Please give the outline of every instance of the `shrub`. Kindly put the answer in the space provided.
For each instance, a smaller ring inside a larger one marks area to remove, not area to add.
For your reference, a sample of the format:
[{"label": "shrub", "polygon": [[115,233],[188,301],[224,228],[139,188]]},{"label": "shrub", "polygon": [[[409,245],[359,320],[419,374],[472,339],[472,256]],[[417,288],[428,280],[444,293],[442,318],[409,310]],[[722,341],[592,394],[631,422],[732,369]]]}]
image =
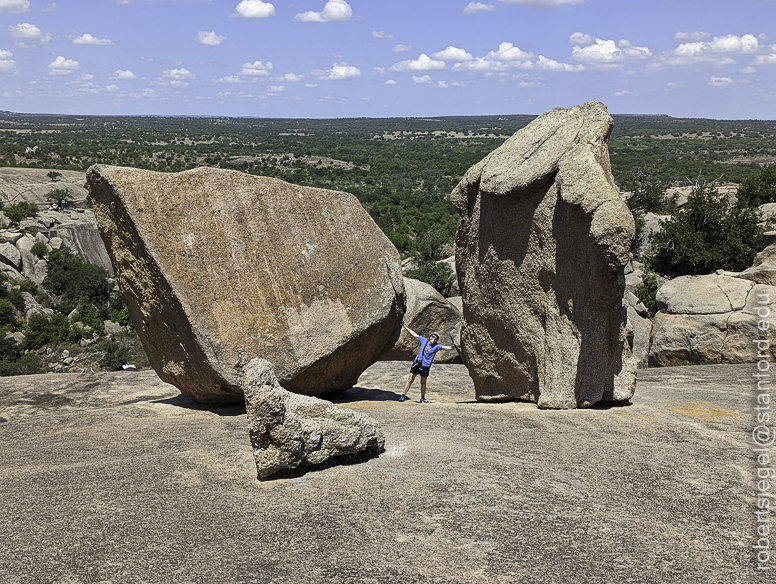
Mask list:
[{"label": "shrub", "polygon": [[86,262],[79,256],[71,252],[69,248],[64,247],[59,250],[52,250],[48,256],[48,273],[43,282],[43,287],[55,295],[63,296],[65,300],[76,302],[85,299],[92,303],[104,304],[113,286],[107,281],[108,272],[100,267]]},{"label": "shrub", "polygon": [[3,211],[12,223],[17,224],[24,219],[34,216],[38,213],[39,210],[36,204],[23,201],[10,206],[4,207]]},{"label": "shrub", "polygon": [[43,363],[38,355],[34,353],[29,353],[22,356],[17,360],[5,359],[0,360],[0,376],[29,375],[44,372],[45,368]]},{"label": "shrub", "polygon": [[656,300],[656,294],[658,289],[656,273],[646,271],[642,279],[642,284],[637,285],[636,290],[636,295],[650,312],[652,315],[657,311]]},{"label": "shrub", "polygon": [[415,269],[407,271],[405,275],[406,277],[418,280],[433,286],[443,296],[448,294],[453,283],[456,277],[449,265],[444,263],[437,263],[433,261],[421,261]]},{"label": "shrub", "polygon": [[57,180],[58,178],[62,176],[62,173],[53,170],[48,172],[46,176],[53,182]]},{"label": "shrub", "polygon": [[667,221],[661,221],[662,231],[652,234],[650,250],[647,255],[647,267],[656,272],[673,276],[708,274],[720,269],[735,271],[742,271],[751,265],[757,252],[762,249],[764,228],[758,225],[760,218],[758,210],[741,202],[731,205],[728,195],[719,195],[713,186],[699,186],[691,193],[685,206],[677,214]]},{"label": "shrub", "polygon": [[15,312],[14,307],[8,299],[2,298],[0,301],[0,324],[3,325],[7,324],[13,321],[15,316]]},{"label": "shrub", "polygon": [[629,170],[621,180],[621,185],[623,189],[632,193],[627,200],[628,207],[632,210],[639,210],[644,213],[671,214],[676,211],[676,194],[670,197],[665,193],[670,185],[658,177],[658,168],[653,165],[646,165]]},{"label": "shrub", "polygon": [[39,241],[31,246],[30,252],[34,255],[40,259],[43,259],[48,252],[48,250],[45,244]]},{"label": "shrub", "polygon": [[66,205],[70,201],[74,199],[72,192],[67,188],[62,189],[56,189],[51,191],[46,195],[46,199],[56,204],[61,207]]},{"label": "shrub", "polygon": [[123,365],[132,361],[132,356],[127,349],[116,342],[109,342],[106,347],[106,355],[100,360],[100,365],[111,370],[121,370]]},{"label": "shrub", "polygon": [[737,192],[736,197],[742,202],[750,206],[757,206],[771,202],[776,202],[776,164],[773,164],[757,172],[754,173],[742,181]]}]

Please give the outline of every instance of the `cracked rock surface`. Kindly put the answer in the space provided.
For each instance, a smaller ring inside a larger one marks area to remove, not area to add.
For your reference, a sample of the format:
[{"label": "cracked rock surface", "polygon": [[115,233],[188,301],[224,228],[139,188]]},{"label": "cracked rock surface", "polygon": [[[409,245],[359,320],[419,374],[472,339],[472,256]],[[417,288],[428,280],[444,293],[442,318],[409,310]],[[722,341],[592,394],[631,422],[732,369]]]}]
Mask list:
[{"label": "cracked rock surface", "polygon": [[602,102],[591,102],[569,109],[553,109],[538,118],[469,170],[450,196],[461,217],[456,239],[456,268],[464,307],[461,337],[462,359],[470,370],[478,400],[524,399],[537,402],[540,408],[584,408],[600,401],[630,400],[634,392],[636,363],[628,335],[624,272],[635,231],[633,218],[614,184],[609,163],[608,144],[613,122]]},{"label": "cracked rock surface", "polygon": [[87,178],[100,233],[106,245],[126,305],[153,368],[162,379],[198,401],[213,403],[242,402],[242,367],[254,357],[269,359],[282,386],[287,390],[310,395],[352,387],[359,375],[398,339],[405,303],[399,254],[352,194],[294,185],[279,180],[220,169],[202,168],[179,173],[162,173],[97,164],[89,169]]},{"label": "cracked rock surface", "polygon": [[252,359],[245,368],[244,389],[250,439],[259,479],[265,479],[278,472],[304,467],[320,465],[336,457],[361,453],[378,454],[384,450],[385,438],[378,423],[362,413],[336,407],[330,402],[313,397],[290,393],[280,386],[268,361],[261,359]]}]

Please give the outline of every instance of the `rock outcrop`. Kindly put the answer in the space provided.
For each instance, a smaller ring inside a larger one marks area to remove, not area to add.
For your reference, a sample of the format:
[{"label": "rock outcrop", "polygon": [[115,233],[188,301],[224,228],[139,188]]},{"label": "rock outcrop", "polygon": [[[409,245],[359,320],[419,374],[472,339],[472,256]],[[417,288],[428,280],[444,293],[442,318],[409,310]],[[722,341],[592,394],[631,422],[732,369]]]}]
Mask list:
[{"label": "rock outcrop", "polygon": [[172,175],[112,166],[94,166],[86,173],[101,235],[107,248],[126,305],[152,365],[161,378],[201,402],[226,402],[244,399],[241,384],[243,366],[256,356],[270,361],[282,386],[289,391],[311,395],[352,387],[361,373],[397,340],[405,303],[399,254],[351,194],[292,185],[279,180],[237,172],[203,168]]},{"label": "rock outcrop", "polygon": [[[776,286],[757,284],[750,280],[722,275],[705,275],[701,276],[683,276],[667,282],[658,290],[656,299],[659,310],[653,321],[649,360],[652,365],[670,365],[682,362],[695,363],[746,363],[755,361],[756,349],[752,341],[763,337],[764,333],[757,328],[758,322],[776,310]],[[768,352],[776,358],[776,348],[771,347]]]},{"label": "rock outcrop", "polygon": [[[462,312],[446,299],[430,285],[420,281],[404,277],[404,285],[407,299],[405,316],[404,321],[405,325],[420,335],[427,337],[434,331],[441,333],[440,342],[445,345],[455,344],[460,346],[460,332]],[[400,338],[390,350],[381,356],[380,360],[405,360],[412,361],[420,348],[418,341],[406,330],[402,330]],[[461,363],[460,357],[456,351],[440,351],[435,358],[434,363]]]},{"label": "rock outcrop", "polygon": [[313,397],[290,393],[282,388],[274,375],[271,364],[263,359],[253,359],[246,365],[243,385],[248,421],[248,428],[259,479],[264,479],[278,472],[304,467],[320,465],[335,457],[360,453],[378,454],[384,450],[385,438],[377,422],[361,413],[338,408],[330,402]]},{"label": "rock outcrop", "polygon": [[601,400],[628,400],[634,393],[636,363],[628,343],[624,272],[635,231],[633,217],[613,184],[607,147],[613,121],[602,103],[592,102],[570,109],[555,109],[541,116],[468,171],[450,198],[461,216],[456,241],[456,267],[464,305],[461,349],[480,400],[517,398],[536,401],[541,408],[572,408],[589,406]]},{"label": "rock outcrop", "polygon": [[758,253],[752,266],[738,275],[738,277],[760,284],[765,284],[771,286],[776,286],[776,245],[772,244],[767,246],[764,250]]}]

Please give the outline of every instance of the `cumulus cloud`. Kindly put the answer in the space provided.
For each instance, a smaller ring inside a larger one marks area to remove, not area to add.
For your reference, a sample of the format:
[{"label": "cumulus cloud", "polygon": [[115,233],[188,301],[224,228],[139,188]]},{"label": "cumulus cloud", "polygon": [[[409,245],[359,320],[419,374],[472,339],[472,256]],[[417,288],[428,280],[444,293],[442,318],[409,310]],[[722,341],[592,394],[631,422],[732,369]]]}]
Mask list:
[{"label": "cumulus cloud", "polygon": [[395,37],[391,34],[384,31],[376,31],[376,30],[371,33],[374,38],[385,39],[392,39]]},{"label": "cumulus cloud", "polygon": [[417,84],[428,84],[432,83],[432,79],[429,75],[417,76],[412,75],[412,81]]},{"label": "cumulus cloud", "polygon": [[235,12],[230,16],[247,19],[267,18],[275,15],[276,11],[274,5],[269,2],[265,2],[261,0],[242,0],[235,8]]},{"label": "cumulus cloud", "polygon": [[174,69],[166,70],[161,74],[164,78],[178,81],[194,79],[197,76],[185,68],[178,68]]},{"label": "cumulus cloud", "polygon": [[768,54],[766,55],[759,55],[752,61],[751,65],[767,65],[776,64],[776,54]]},{"label": "cumulus cloud", "polygon": [[30,4],[29,0],[0,0],[0,12],[21,13],[25,13],[30,12]]},{"label": "cumulus cloud", "polygon": [[535,81],[521,81],[516,85],[520,88],[539,88],[544,87],[547,85],[541,82]]},{"label": "cumulus cloud", "polygon": [[109,76],[110,79],[115,80],[132,80],[138,77],[130,70],[116,70],[113,74]]},{"label": "cumulus cloud", "polygon": [[480,12],[490,12],[496,10],[495,6],[487,4],[480,2],[470,2],[463,10],[463,14],[471,15]]},{"label": "cumulus cloud", "polygon": [[444,61],[432,59],[427,54],[421,54],[418,59],[401,61],[393,65],[389,68],[390,71],[399,72],[424,72],[436,70],[442,70],[446,68],[446,65]]},{"label": "cumulus cloud", "polygon": [[241,83],[246,81],[238,75],[232,75],[230,76],[226,76],[216,79],[212,79],[212,82],[217,83]]},{"label": "cumulus cloud", "polygon": [[753,74],[757,72],[756,68],[751,66],[747,66],[742,68],[741,69],[740,67],[739,72],[745,74]]},{"label": "cumulus cloud", "polygon": [[298,13],[293,19],[297,21],[308,22],[316,22],[323,23],[333,21],[346,21],[353,17],[353,12],[351,6],[344,0],[327,0],[322,11],[318,12],[313,11],[309,11],[302,13]]},{"label": "cumulus cloud", "polygon": [[375,73],[379,74],[381,75],[386,74],[386,69],[383,67],[374,67],[373,69]]},{"label": "cumulus cloud", "polygon": [[287,73],[287,74],[280,76],[272,78],[272,80],[289,82],[292,83],[298,82],[304,79],[306,77],[303,75],[297,75],[293,73]]},{"label": "cumulus cloud", "polygon": [[68,59],[62,56],[57,56],[55,60],[48,65],[49,75],[69,75],[71,74],[80,68],[79,62],[74,60]]},{"label": "cumulus cloud", "polygon": [[1,95],[6,98],[16,98],[23,97],[24,93],[20,90],[15,90],[10,92],[5,92]]},{"label": "cumulus cloud", "polygon": [[711,76],[709,80],[708,84],[712,86],[723,86],[730,85],[734,83],[733,79],[729,77],[723,77]]},{"label": "cumulus cloud", "polygon": [[410,45],[402,44],[396,44],[392,49],[393,53],[397,54],[405,52],[410,52],[418,50],[414,47]]},{"label": "cumulus cloud", "polygon": [[76,37],[73,41],[74,44],[87,45],[100,45],[104,46],[111,45],[115,45],[114,41],[107,39],[101,39],[94,36],[88,33],[84,34]]},{"label": "cumulus cloud", "polygon": [[584,34],[580,32],[575,32],[569,37],[568,41],[570,44],[582,46],[592,45],[596,41],[595,37],[588,34]]},{"label": "cumulus cloud", "polygon": [[56,10],[58,6],[57,3],[51,3],[41,10],[42,13],[47,13],[52,12]]},{"label": "cumulus cloud", "polygon": [[498,0],[501,2],[516,4],[529,5],[538,7],[547,8],[567,4],[580,4],[584,2],[584,0]]},{"label": "cumulus cloud", "polygon": [[11,51],[0,49],[0,75],[12,75],[17,73],[16,64]]},{"label": "cumulus cloud", "polygon": [[314,88],[318,87],[318,84],[314,83],[308,83],[304,85],[306,86],[304,87],[309,88]]},{"label": "cumulus cloud", "polygon": [[116,85],[115,84],[111,84],[105,87],[106,91],[113,92],[119,91],[120,88]]},{"label": "cumulus cloud", "polygon": [[449,46],[442,51],[436,52],[431,55],[431,58],[444,61],[470,61],[474,59],[472,55],[463,49],[452,46]]},{"label": "cumulus cloud", "polygon": [[242,67],[240,75],[251,77],[265,77],[269,76],[273,66],[269,61],[265,64],[260,61],[256,61],[252,63],[246,62]]},{"label": "cumulus cloud", "polygon": [[617,96],[624,96],[633,95],[633,93],[631,91],[627,90],[620,90],[622,91],[617,91],[614,93],[616,97]]},{"label": "cumulus cloud", "polygon": [[668,82],[665,86],[665,90],[668,91],[672,91],[680,88],[681,87],[678,83],[674,82]]},{"label": "cumulus cloud", "polygon": [[677,32],[673,37],[676,42],[692,42],[703,41],[708,39],[712,37],[711,33],[705,32],[696,31],[692,32]]},{"label": "cumulus cloud", "polygon": [[6,27],[6,33],[10,38],[21,39],[39,39],[44,36],[42,30],[35,25],[30,23],[19,23],[19,24]]},{"label": "cumulus cloud", "polygon": [[281,85],[276,85],[278,86],[272,85],[274,86],[268,86],[266,89],[266,93],[269,95],[276,95],[286,90],[285,86]]},{"label": "cumulus cloud", "polygon": [[397,82],[395,80],[391,79],[390,79],[385,82],[385,85],[393,86],[397,85]]},{"label": "cumulus cloud", "polygon": [[460,61],[453,65],[453,71],[475,74],[482,74],[489,76],[515,69],[576,72],[585,70],[583,65],[573,65],[556,61],[540,55],[537,57],[532,53],[524,51],[510,42],[501,42],[497,50],[489,51],[484,57],[477,57],[472,60]]},{"label": "cumulus cloud", "polygon": [[757,37],[751,34],[747,34],[740,36],[730,34],[722,36],[715,37],[710,41],[695,41],[682,43],[675,50],[662,53],[653,67],[658,68],[670,66],[680,66],[707,63],[718,67],[735,64],[735,60],[731,56],[744,55],[752,55],[762,51],[762,47]]},{"label": "cumulus cloud", "polygon": [[362,73],[357,67],[344,62],[340,63],[334,63],[331,69],[324,71],[318,70],[312,72],[321,80],[343,80],[361,77]]},{"label": "cumulus cloud", "polygon": [[615,68],[620,66],[625,62],[629,61],[647,59],[653,56],[650,50],[646,47],[634,46],[630,41],[622,40],[618,42],[596,38],[594,43],[583,46],[578,44],[573,47],[571,58],[586,65],[598,68]]},{"label": "cumulus cloud", "polygon": [[195,37],[195,41],[202,45],[211,46],[217,46],[221,44],[226,40],[226,36],[217,35],[214,30],[212,31],[199,31]]}]

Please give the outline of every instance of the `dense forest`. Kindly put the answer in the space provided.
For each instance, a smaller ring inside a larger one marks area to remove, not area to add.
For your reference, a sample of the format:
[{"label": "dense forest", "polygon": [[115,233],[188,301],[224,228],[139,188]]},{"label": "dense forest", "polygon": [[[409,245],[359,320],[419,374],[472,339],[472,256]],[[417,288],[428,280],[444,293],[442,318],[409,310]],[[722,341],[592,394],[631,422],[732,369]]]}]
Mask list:
[{"label": "dense forest", "polygon": [[[313,119],[284,119],[28,115],[0,112],[0,166],[24,166],[58,169],[84,170],[94,163],[116,164],[166,172],[174,172],[206,165],[276,177],[293,183],[348,191],[356,196],[404,256],[418,253],[425,246],[452,241],[458,218],[447,197],[466,170],[535,118],[527,115],[457,117],[317,120]],[[619,184],[626,184],[633,167],[647,167],[664,184],[680,185],[703,178],[738,183],[760,167],[776,160],[776,121],[729,121],[673,118],[666,116],[616,116],[610,147],[613,172]]]}]

